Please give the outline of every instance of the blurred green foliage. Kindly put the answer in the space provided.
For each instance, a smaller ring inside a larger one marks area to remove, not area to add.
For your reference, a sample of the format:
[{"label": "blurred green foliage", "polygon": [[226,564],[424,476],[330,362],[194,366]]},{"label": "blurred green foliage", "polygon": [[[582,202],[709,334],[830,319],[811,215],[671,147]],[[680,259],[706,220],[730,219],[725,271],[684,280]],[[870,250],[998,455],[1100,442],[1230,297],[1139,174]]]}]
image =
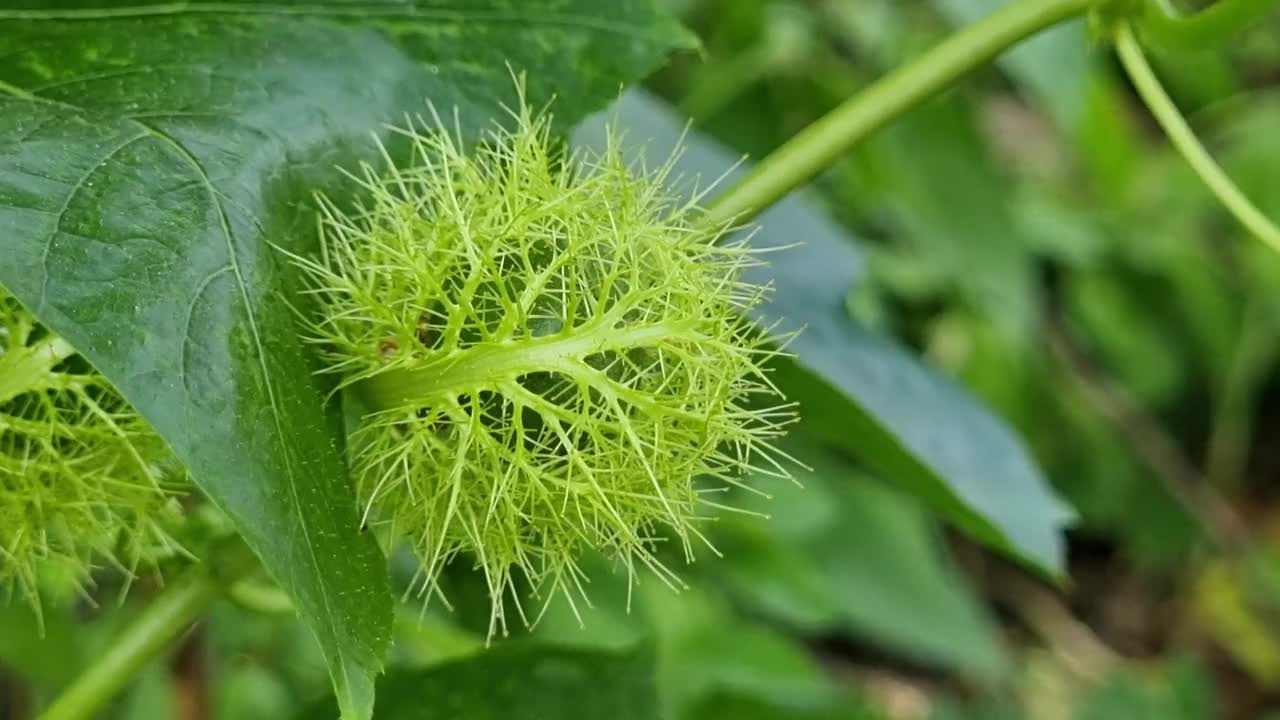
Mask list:
[{"label": "blurred green foliage", "polygon": [[[756,514],[725,515],[710,534],[723,559],[703,553],[678,594],[649,578],[633,589],[601,567],[591,574],[593,608],[553,601],[530,638],[495,641],[509,657],[537,642],[553,643],[576,671],[605,673],[618,657],[655,679],[651,697],[613,716],[673,720],[925,720],[1201,720],[1279,716],[1280,590],[1270,549],[1280,540],[1274,481],[1280,471],[1280,261],[1244,235],[1166,145],[1099,41],[1081,21],[1046,33],[881,133],[818,179],[812,193],[867,260],[846,305],[857,320],[913,346],[1015,425],[1079,519],[1071,535],[1069,577],[1061,589],[1047,587],[946,529],[925,505],[824,441],[831,428],[801,426],[789,449],[813,470],[800,486],[764,483],[769,500],[743,495],[737,504]],[[677,55],[647,88],[687,114],[696,130],[750,157],[761,157],[871,80],[1000,3],[995,0],[669,0],[705,47]],[[1178,101],[1246,192],[1274,218],[1280,211],[1280,18],[1272,18],[1228,47],[1209,53],[1156,55],[1156,63]],[[219,718],[283,717],[326,694],[324,666],[298,623],[223,604],[203,629]],[[420,619],[412,597],[398,623],[389,705],[418,702],[420,710],[395,717],[464,717],[433,709],[432,687],[471,693],[465,668],[489,663],[463,593],[452,615],[433,605]],[[107,625],[51,625],[42,643],[17,632],[0,637],[0,659],[44,696],[66,681]],[[114,717],[161,717],[173,699],[159,667],[114,709]],[[581,702],[625,703],[623,683],[603,679],[585,683]],[[0,627],[31,627],[5,616]],[[127,617],[132,605],[105,614]]]},{"label": "blurred green foliage", "polygon": [[[1231,552],[1207,545],[1221,519],[1201,501],[1207,492],[1246,524],[1246,543],[1266,544],[1277,436],[1275,399],[1280,261],[1242,233],[1165,143],[1101,43],[1081,22],[1048,32],[876,136],[816,183],[828,209],[862,240],[870,269],[849,300],[857,317],[914,344],[1018,425],[1058,488],[1081,515],[1073,540],[1070,606],[1102,641],[1145,663],[1179,650],[1222,659],[1213,679],[1231,688],[1216,700],[1176,703],[1183,685],[1213,686],[1204,664],[1171,672],[1167,693],[1125,671],[1102,670],[1089,684],[1072,689],[1055,717],[1252,717],[1274,692],[1256,677],[1236,684],[1248,663],[1223,644],[1221,618],[1205,617],[1174,630],[1153,619],[1124,626],[1107,615],[1169,612],[1165,622],[1182,622],[1202,573]],[[872,1],[860,2],[690,2],[687,16],[706,44],[705,55],[682,57],[651,83],[659,92],[694,113],[693,124],[750,156],[762,156],[870,80],[914,55],[956,25],[974,20],[1000,4],[999,0]],[[1155,60],[1177,100],[1247,194],[1272,216],[1280,215],[1276,170],[1280,165],[1280,116],[1271,86],[1280,67],[1280,20],[1273,17],[1228,47],[1209,52],[1157,54]],[[1266,619],[1269,591],[1256,591],[1240,612],[1261,614],[1252,642],[1274,648],[1280,637]],[[735,58],[773,57],[749,79],[733,75]],[[1007,700],[975,703],[1002,706],[1016,718],[1033,714],[1030,703]],[[968,717],[952,703],[947,717]],[[1024,637],[1012,654],[1027,654]],[[1055,642],[1039,636],[1029,646]]]}]

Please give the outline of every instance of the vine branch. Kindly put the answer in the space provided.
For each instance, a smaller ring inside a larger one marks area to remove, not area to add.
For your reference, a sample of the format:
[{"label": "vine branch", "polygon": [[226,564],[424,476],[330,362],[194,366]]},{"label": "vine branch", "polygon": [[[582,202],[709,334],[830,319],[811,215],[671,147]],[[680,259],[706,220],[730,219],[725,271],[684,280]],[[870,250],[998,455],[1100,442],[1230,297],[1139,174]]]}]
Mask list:
[{"label": "vine branch", "polygon": [[195,622],[229,582],[246,574],[256,566],[252,553],[237,537],[218,547],[208,560],[191,568],[152,602],[134,622],[39,716],[37,720],[83,720],[94,717],[103,706],[132,680],[143,667],[167,648]]},{"label": "vine branch", "polygon": [[867,136],[1019,42],[1051,26],[1084,14],[1095,0],[1019,0],[958,31],[914,61],[896,69],[799,132],[794,137],[763,159],[747,176],[716,198],[701,219],[705,227],[713,228],[747,220],[821,172]]}]

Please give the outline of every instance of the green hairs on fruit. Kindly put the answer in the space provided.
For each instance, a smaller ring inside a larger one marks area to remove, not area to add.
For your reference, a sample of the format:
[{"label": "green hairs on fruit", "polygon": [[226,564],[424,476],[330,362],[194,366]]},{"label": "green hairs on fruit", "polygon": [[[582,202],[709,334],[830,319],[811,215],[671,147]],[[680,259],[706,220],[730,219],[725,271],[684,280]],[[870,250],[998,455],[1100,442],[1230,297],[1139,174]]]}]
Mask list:
[{"label": "green hairs on fruit", "polygon": [[85,586],[96,566],[113,566],[131,577],[140,564],[177,547],[165,530],[166,516],[173,515],[173,489],[161,480],[164,468],[170,466],[165,445],[110,385],[64,339],[44,329],[16,299],[0,288],[0,589],[25,595],[38,610],[41,587],[53,585],[57,591]]},{"label": "green hairs on fruit", "polygon": [[472,149],[435,119],[395,130],[413,149],[406,166],[363,167],[356,177],[366,198],[350,212],[321,197],[321,252],[313,259],[296,258],[320,307],[308,317],[309,335],[348,396],[358,398],[368,412],[352,439],[353,467],[367,525],[391,540],[408,540],[422,563],[417,590],[428,599],[438,594],[441,568],[460,556],[484,572],[493,608],[490,632],[505,631],[504,599],[511,597],[523,621],[519,585],[545,600],[561,592],[573,603],[585,584],[577,560],[588,550],[605,554],[633,580],[645,568],[673,586],[680,582],[659,558],[658,543],[672,539],[688,561],[722,492],[753,471],[787,477],[787,459],[770,444],[795,416],[761,368],[773,347],[743,316],[765,298],[768,289],[743,282],[742,271],[762,261],[742,240],[695,227],[696,207],[669,190],[674,159],[653,171],[625,160],[615,132],[603,152],[562,154],[553,141],[547,114],[531,112],[522,99],[507,128],[496,123]]}]

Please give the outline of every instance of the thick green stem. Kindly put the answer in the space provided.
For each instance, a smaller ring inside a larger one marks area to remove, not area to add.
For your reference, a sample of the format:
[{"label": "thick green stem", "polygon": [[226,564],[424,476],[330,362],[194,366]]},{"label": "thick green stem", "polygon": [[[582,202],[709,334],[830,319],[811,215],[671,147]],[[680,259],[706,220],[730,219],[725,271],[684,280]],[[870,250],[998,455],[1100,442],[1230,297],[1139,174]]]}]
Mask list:
[{"label": "thick green stem", "polygon": [[1261,20],[1268,13],[1277,7],[1277,0],[1220,0],[1195,14],[1186,14],[1179,11],[1170,0],[1146,0],[1139,27],[1144,39],[1163,45],[1182,47],[1210,47],[1222,45],[1235,35]]},{"label": "thick green stem", "polygon": [[1163,88],[1144,55],[1131,27],[1122,22],[1116,27],[1115,40],[1117,52],[1137,91],[1168,136],[1173,145],[1220,202],[1244,227],[1271,248],[1280,253],[1280,229],[1267,218],[1240,190],[1206,150]]},{"label": "thick green stem", "polygon": [[708,209],[702,221],[710,228],[750,218],[817,175],[868,135],[953,83],[957,78],[982,65],[1020,41],[1044,29],[1085,13],[1095,0],[1018,0],[952,35],[918,59],[894,71],[815,122],[761,161],[753,171],[718,197]]},{"label": "thick green stem", "polygon": [[190,569],[186,574],[168,586],[118,638],[106,652],[100,656],[39,716],[39,720],[83,720],[97,716],[102,708],[113,696],[130,683],[140,670],[167,648],[198,619],[229,583],[249,572],[255,565],[252,553],[236,538],[223,546],[207,561]]}]

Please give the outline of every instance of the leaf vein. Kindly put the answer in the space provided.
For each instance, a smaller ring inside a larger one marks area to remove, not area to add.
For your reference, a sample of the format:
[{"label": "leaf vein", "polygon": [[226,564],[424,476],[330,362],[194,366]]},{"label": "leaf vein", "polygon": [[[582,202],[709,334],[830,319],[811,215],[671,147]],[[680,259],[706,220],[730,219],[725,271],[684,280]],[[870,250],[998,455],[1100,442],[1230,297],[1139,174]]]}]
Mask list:
[{"label": "leaf vein", "polygon": [[149,136],[144,132],[133,136],[115,146],[95,162],[90,169],[81,175],[70,189],[55,215],[53,227],[44,240],[41,255],[41,284],[36,314],[41,314],[46,306],[50,275],[49,270],[49,260],[54,242],[63,229],[63,221],[73,201],[86,186],[89,179],[116,155],[137,141]]},{"label": "leaf vein", "polygon": [[[267,392],[267,397],[276,431],[273,435],[282,451],[291,501],[294,506],[315,578],[319,578],[323,591],[319,593],[325,622],[331,638],[338,639],[337,625],[329,599],[330,589],[311,540],[311,531],[299,496],[292,454],[283,440],[288,434],[282,423],[274,384],[269,373],[260,333],[240,267],[230,226],[219,192],[201,163],[183,144],[162,130],[134,117],[120,115],[120,119],[139,127],[143,131],[114,149],[95,165],[95,169],[116,153],[138,140],[150,137],[168,146],[193,169],[198,180],[208,192],[214,207],[218,212],[222,231],[227,247],[229,266],[235,277],[248,321],[258,364]],[[0,92],[30,103],[54,106],[86,115],[88,110],[67,102],[44,97],[0,80]],[[340,652],[338,659],[342,674],[342,689],[352,687],[349,665]],[[47,264],[41,289],[37,313],[43,312],[48,280]],[[42,263],[46,263],[49,248],[58,231],[56,226],[45,247]],[[320,642],[322,650],[328,657],[328,643]],[[69,206],[73,189],[57,221]],[[77,184],[78,189],[91,173],[87,173]],[[215,503],[221,505],[217,498],[210,497]],[[253,222],[261,224],[256,217]]]},{"label": "leaf vein", "polygon": [[196,288],[191,301],[188,305],[183,327],[183,341],[182,360],[179,366],[180,380],[185,391],[190,395],[192,389],[189,384],[187,370],[191,335],[190,331],[193,317],[196,311],[196,307],[202,297],[212,283],[221,276],[233,270],[232,266],[228,264],[209,274]]},{"label": "leaf vein", "polygon": [[[324,617],[332,638],[340,637],[329,602],[329,589],[312,541],[310,528],[299,496],[292,453],[282,439],[288,436],[288,430],[283,426],[275,387],[267,363],[258,323],[240,265],[230,224],[218,192],[199,159],[178,141],[162,131],[137,120],[133,120],[149,130],[154,137],[172,148],[196,173],[206,188],[218,214],[222,234],[226,242],[230,270],[235,278],[247,320],[273,421],[276,427],[274,435],[284,461],[290,496],[311,564],[325,589],[320,595]],[[346,687],[350,686],[347,663],[341,661]],[[328,655],[327,643],[321,643],[322,649]]]}]

